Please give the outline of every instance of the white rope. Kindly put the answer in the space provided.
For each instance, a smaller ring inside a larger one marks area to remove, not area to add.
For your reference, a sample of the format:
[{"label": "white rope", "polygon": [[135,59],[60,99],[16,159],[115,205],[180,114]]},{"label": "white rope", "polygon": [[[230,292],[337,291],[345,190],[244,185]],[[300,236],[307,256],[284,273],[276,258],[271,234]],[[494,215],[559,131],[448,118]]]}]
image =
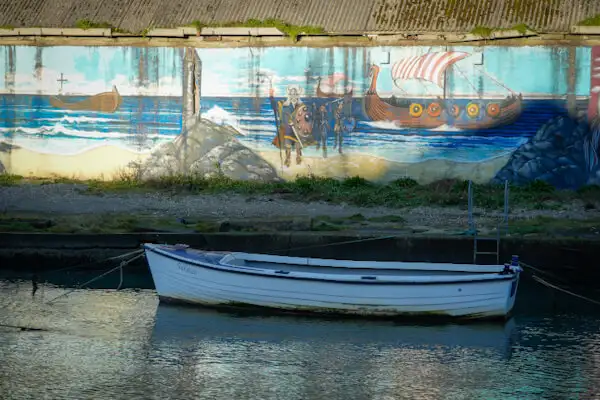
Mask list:
[{"label": "white rope", "polygon": [[120,281],[118,286],[116,290],[118,290],[117,291],[121,289],[123,282],[123,264],[119,265],[120,269]]},{"label": "white rope", "polygon": [[290,248],[284,248],[273,251],[275,252],[289,252],[293,251],[306,249],[326,247],[333,246],[348,244],[359,243],[371,241],[383,240],[387,239],[398,238],[398,235],[390,235],[386,236],[383,236],[364,238],[352,240],[337,242],[329,243],[314,245],[300,247]]}]

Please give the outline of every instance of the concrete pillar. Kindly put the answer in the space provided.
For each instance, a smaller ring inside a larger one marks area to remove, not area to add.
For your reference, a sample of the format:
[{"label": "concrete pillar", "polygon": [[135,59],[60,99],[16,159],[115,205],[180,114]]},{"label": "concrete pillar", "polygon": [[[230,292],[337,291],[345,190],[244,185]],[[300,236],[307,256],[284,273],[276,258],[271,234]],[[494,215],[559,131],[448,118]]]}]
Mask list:
[{"label": "concrete pillar", "polygon": [[591,121],[595,118],[600,117],[600,93],[597,92],[600,91],[600,46],[595,46],[591,48],[591,54],[590,73],[591,75],[590,94],[588,112],[588,120]]},{"label": "concrete pillar", "polygon": [[183,62],[183,128],[187,129],[194,124],[199,117],[200,113],[201,87],[201,81],[202,65],[199,56],[194,48],[186,48],[185,50]]}]

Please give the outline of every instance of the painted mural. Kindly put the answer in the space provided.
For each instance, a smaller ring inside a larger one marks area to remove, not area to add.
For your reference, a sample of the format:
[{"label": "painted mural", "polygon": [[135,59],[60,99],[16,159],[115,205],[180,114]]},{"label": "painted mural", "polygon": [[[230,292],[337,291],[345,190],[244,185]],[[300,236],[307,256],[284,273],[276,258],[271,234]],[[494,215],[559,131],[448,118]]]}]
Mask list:
[{"label": "painted mural", "polygon": [[225,174],[237,179],[288,179],[307,174],[336,177],[360,175],[368,179],[386,181],[408,176],[425,183],[444,178],[472,179],[478,182],[510,180],[518,184],[541,178],[561,188],[600,183],[600,47],[416,47],[305,48],[301,47],[195,49],[112,47],[54,47],[0,46],[0,169],[23,175],[59,175],[82,178],[101,177],[111,179],[125,173],[144,178],[167,174],[196,173],[204,175]]}]

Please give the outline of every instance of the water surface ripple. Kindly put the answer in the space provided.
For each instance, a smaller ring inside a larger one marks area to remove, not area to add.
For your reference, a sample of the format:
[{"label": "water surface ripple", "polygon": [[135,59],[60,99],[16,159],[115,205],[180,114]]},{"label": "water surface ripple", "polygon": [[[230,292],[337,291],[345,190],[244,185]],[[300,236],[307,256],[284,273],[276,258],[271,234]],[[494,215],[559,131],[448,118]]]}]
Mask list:
[{"label": "water surface ripple", "polygon": [[330,400],[369,399],[600,399],[600,321],[597,316],[569,314],[547,316],[517,315],[506,324],[439,325],[429,326],[367,321],[339,321],[325,319],[245,315],[159,305],[153,290],[79,290],[49,305],[44,303],[67,290],[43,284],[32,298],[30,282],[0,280],[0,325],[26,326],[44,330],[26,331],[0,327],[0,399],[237,399],[326,399]]}]

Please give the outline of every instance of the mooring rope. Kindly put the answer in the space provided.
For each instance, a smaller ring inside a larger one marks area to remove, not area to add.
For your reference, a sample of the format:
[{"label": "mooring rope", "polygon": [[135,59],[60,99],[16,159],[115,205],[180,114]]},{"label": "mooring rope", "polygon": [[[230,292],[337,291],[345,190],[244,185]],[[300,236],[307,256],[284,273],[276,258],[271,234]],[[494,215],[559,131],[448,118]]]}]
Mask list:
[{"label": "mooring rope", "polygon": [[273,251],[275,252],[288,252],[307,249],[334,246],[348,244],[359,243],[363,242],[380,240],[396,238],[399,236],[397,235],[390,235],[388,236],[382,236],[366,238],[356,239],[353,240],[322,244],[306,246],[291,248],[284,248]]},{"label": "mooring rope", "polygon": [[120,259],[125,258],[129,256],[141,253],[145,250],[139,249],[134,251],[123,254],[111,257],[101,260],[89,263],[84,264],[80,264],[73,266],[61,268],[53,270],[45,271],[39,273],[44,274],[64,271],[74,269],[89,267],[93,265],[100,264],[106,262]]},{"label": "mooring rope", "polygon": [[535,275],[533,275],[533,279],[540,283],[541,284],[548,287],[573,296],[590,302],[597,305],[600,305],[600,302],[582,295],[577,294],[575,293],[559,287],[550,283]]},{"label": "mooring rope", "polygon": [[564,280],[559,277],[555,274],[551,273],[552,272],[542,270],[524,262],[520,261],[519,260],[520,265],[530,269],[535,272],[539,274],[547,276],[560,281],[565,282]]},{"label": "mooring rope", "polygon": [[[121,269],[128,264],[139,258],[144,256],[144,252],[130,259],[122,261],[118,266],[84,283],[79,285],[72,289],[46,302],[46,304],[49,304],[60,298],[65,296],[89,284],[94,282],[111,273],[118,269]],[[120,285],[121,287],[122,281]]]}]

